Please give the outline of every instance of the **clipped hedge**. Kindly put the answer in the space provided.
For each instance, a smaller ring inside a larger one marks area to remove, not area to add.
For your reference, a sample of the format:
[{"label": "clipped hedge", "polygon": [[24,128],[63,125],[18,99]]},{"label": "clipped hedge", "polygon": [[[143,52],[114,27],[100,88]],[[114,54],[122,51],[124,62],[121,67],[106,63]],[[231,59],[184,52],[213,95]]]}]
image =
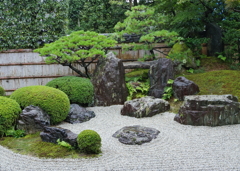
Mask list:
[{"label": "clipped hedge", "polygon": [[94,95],[94,89],[93,85],[89,79],[80,77],[70,76],[64,76],[66,77],[61,77],[54,79],[46,84],[46,86],[56,88],[64,92],[68,97],[71,103],[74,103],[85,106],[86,105],[90,103],[92,103]]},{"label": "clipped hedge", "polygon": [[18,117],[21,112],[21,110],[20,106],[15,100],[0,96],[0,136],[2,136],[6,130],[11,129],[14,124],[15,124]]},{"label": "clipped hedge", "polygon": [[96,132],[92,130],[84,130],[78,135],[77,140],[78,146],[81,152],[89,154],[97,154],[101,153],[101,139],[100,135]]},{"label": "clipped hedge", "polygon": [[32,105],[38,106],[42,109],[49,114],[50,118],[51,124],[56,124],[64,120],[67,116],[69,112],[70,107],[70,103],[68,98],[66,94],[63,92],[57,89],[50,87],[38,85],[36,86],[31,86],[20,88],[15,91],[11,94],[10,98],[16,100],[23,109],[27,106]]},{"label": "clipped hedge", "polygon": [[69,0],[6,0],[2,0],[0,4],[0,51],[9,49],[30,48],[35,48],[47,43],[54,41],[67,32],[68,20]]},{"label": "clipped hedge", "polygon": [[5,95],[5,91],[0,85],[0,96],[4,96]]}]

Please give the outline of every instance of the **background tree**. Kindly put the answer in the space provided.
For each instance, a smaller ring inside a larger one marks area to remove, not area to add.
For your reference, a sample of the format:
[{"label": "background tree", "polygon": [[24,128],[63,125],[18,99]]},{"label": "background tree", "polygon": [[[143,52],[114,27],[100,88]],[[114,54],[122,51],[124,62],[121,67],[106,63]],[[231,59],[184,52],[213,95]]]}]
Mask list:
[{"label": "background tree", "polygon": [[[94,32],[86,31],[88,32],[80,31],[76,31],[67,36],[62,37],[53,43],[47,44],[43,47],[35,50],[34,52],[39,52],[41,56],[46,56],[46,63],[56,63],[60,64],[64,66],[68,66],[82,77],[90,78],[90,74],[88,68],[91,63],[98,58],[102,57],[106,57],[107,48],[112,47],[118,42],[110,38],[103,35],[99,35],[98,33]],[[83,72],[72,64],[76,63],[84,68],[84,72]]]},{"label": "background tree", "polygon": [[134,43],[130,44],[126,44],[123,48],[136,50],[141,49],[149,50],[150,53],[152,58],[155,59],[155,55],[154,51],[157,51],[161,53],[161,51],[157,50],[155,47],[155,43],[164,41],[168,43],[170,43],[175,42],[175,41],[180,39],[180,38],[176,32],[170,32],[166,30],[164,30],[158,31],[156,26],[159,24],[154,20],[154,9],[143,5],[139,5],[139,6],[132,7],[131,11],[128,11],[125,13],[127,17],[124,21],[125,22],[118,22],[114,28],[117,32],[116,33],[117,36],[123,39],[124,34],[134,34],[139,36],[140,38],[139,42],[143,44],[138,44]]},{"label": "background tree", "polygon": [[71,30],[78,30],[93,31],[101,33],[108,33],[113,32],[113,28],[115,24],[119,21],[121,21],[125,18],[124,13],[126,10],[115,4],[111,4],[110,5],[109,0],[70,0],[69,6],[69,26]]},{"label": "background tree", "polygon": [[[155,7],[156,13],[160,18],[164,18],[165,22],[162,26],[163,27],[170,30],[175,31],[185,38],[199,38],[205,36],[210,38],[208,43],[209,55],[214,55],[218,52],[223,52],[223,43],[222,39],[225,33],[228,28],[223,27],[222,23],[227,19],[231,19],[229,17],[234,12],[228,9],[226,3],[231,0],[174,0],[170,1],[164,0],[156,0]],[[231,9],[238,9],[238,3],[231,3]],[[201,34],[205,30],[206,35]],[[240,21],[235,20],[236,23]],[[232,0],[237,2],[238,0]]]}]

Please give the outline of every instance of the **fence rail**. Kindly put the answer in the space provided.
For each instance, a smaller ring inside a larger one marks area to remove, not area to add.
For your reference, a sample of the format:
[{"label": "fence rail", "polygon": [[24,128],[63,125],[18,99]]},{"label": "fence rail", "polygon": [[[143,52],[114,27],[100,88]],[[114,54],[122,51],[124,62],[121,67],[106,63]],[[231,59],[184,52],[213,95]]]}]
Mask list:
[{"label": "fence rail", "polygon": [[[38,53],[34,53],[31,49],[18,49],[16,50],[12,50],[4,51],[0,53],[0,85],[6,90],[6,95],[10,95],[13,91],[19,88],[32,85],[44,85],[48,82],[55,78],[65,76],[74,75],[78,75],[67,66],[63,66],[59,64],[46,64],[44,61],[46,57],[40,57]],[[110,49],[110,50],[116,53],[116,56],[124,61],[135,61],[142,57],[149,52],[141,50],[135,51],[128,51],[124,53],[123,52],[120,46],[115,47]],[[166,47],[163,43],[160,43],[156,46],[166,53],[171,49]],[[96,65],[96,61],[91,64],[89,68],[91,73],[95,69]],[[82,68],[78,65],[73,65],[82,71],[84,71],[84,68]],[[165,56],[158,52],[157,57],[159,58]]]}]

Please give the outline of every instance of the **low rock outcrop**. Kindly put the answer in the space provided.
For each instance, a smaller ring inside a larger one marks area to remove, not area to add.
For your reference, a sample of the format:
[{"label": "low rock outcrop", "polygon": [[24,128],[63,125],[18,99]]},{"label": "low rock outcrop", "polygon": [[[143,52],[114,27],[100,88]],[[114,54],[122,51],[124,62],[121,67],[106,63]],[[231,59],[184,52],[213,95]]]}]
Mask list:
[{"label": "low rock outcrop", "polygon": [[108,53],[106,58],[99,59],[96,70],[95,71],[91,80],[94,86],[95,92],[95,106],[107,106],[119,104],[123,104],[126,101],[128,93],[125,81],[125,73],[122,61],[115,56],[111,51],[110,53]]},{"label": "low rock outcrop", "polygon": [[147,96],[141,98],[128,101],[125,102],[123,107],[121,110],[121,115],[125,115],[138,118],[146,117],[150,117],[159,113],[165,112],[166,111],[170,109],[170,104],[166,101],[162,99],[151,97],[153,96]]},{"label": "low rock outcrop", "polygon": [[172,86],[173,90],[174,97],[179,100],[183,101],[184,100],[184,96],[189,95],[195,95],[200,92],[199,87],[193,82],[189,80],[184,77],[177,77],[174,81]]},{"label": "low rock outcrop", "polygon": [[76,123],[80,123],[88,121],[92,118],[95,117],[95,113],[93,111],[89,111],[85,109],[86,108],[80,106],[77,104],[71,104],[70,107],[70,111],[66,119],[65,120],[65,121],[70,123],[72,124]]},{"label": "low rock outcrop", "polygon": [[163,58],[161,58],[157,60],[156,63],[151,65],[150,68],[149,72],[150,82],[149,96],[153,96],[157,98],[162,98],[162,97],[164,93],[164,89],[167,85],[168,80],[171,79],[173,80],[175,75],[175,72],[174,65],[171,59]]},{"label": "low rock outcrop", "polygon": [[157,130],[157,129],[136,125],[134,126],[128,126],[124,127],[113,134],[113,137],[118,138],[119,141],[124,144],[131,145],[140,145],[144,143],[150,142],[153,139],[157,138],[157,135],[161,132]]},{"label": "low rock outcrop", "polygon": [[235,124],[239,124],[240,122],[240,104],[238,101],[237,97],[230,95],[196,95],[194,96],[185,96],[184,104],[180,108],[179,113],[175,116],[174,120],[182,124],[200,126],[198,125],[211,126],[217,126]]},{"label": "low rock outcrop", "polygon": [[17,128],[25,131],[27,135],[28,134],[32,134],[43,130],[45,126],[49,126],[50,124],[50,116],[40,108],[37,106],[30,105],[30,106],[25,107],[20,115],[20,117],[17,124]]},{"label": "low rock outcrop", "polygon": [[42,141],[49,142],[57,144],[57,140],[64,141],[70,144],[71,146],[76,147],[77,147],[77,134],[74,133],[67,129],[65,129],[58,127],[45,127],[43,132],[40,133],[40,138],[41,136]]}]

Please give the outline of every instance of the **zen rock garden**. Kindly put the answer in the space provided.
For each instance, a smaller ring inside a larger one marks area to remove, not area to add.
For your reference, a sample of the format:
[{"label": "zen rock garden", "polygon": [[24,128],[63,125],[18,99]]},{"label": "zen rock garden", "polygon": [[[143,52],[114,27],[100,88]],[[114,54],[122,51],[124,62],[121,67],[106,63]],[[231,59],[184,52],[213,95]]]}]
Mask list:
[{"label": "zen rock garden", "polygon": [[[124,67],[122,61],[116,58],[113,53],[109,53],[106,58],[99,61],[99,66],[94,74],[92,81],[94,88],[95,97],[94,106],[108,106],[118,104],[123,104],[120,115],[138,118],[151,117],[157,114],[170,110],[170,104],[165,100],[161,99],[164,92],[164,88],[168,85],[167,81],[175,77],[175,71],[174,64],[171,60],[163,58],[156,61],[155,63],[151,62],[149,74],[150,80],[150,85],[149,96],[126,101],[127,93],[124,76]],[[199,87],[193,82],[183,77],[177,77],[172,84],[174,98],[184,102],[174,120],[182,124],[198,126],[198,125],[211,126],[216,126],[234,124],[240,124],[240,104],[237,98],[231,95],[194,95],[199,93]],[[26,131],[26,133],[34,133],[42,130],[40,134],[42,141],[57,143],[58,139],[59,139],[68,143],[74,147],[77,147],[77,135],[69,130],[58,127],[50,127],[50,116],[39,107],[37,106],[30,105],[23,110],[18,121],[17,127]],[[126,126],[114,133],[113,137],[117,138],[121,143],[128,145],[140,145],[151,141],[151,140],[156,138],[160,131],[153,128],[145,127],[138,125]],[[87,110],[83,107],[77,104],[71,104],[69,113],[64,121],[73,124],[85,122],[95,117],[95,113]]]}]

